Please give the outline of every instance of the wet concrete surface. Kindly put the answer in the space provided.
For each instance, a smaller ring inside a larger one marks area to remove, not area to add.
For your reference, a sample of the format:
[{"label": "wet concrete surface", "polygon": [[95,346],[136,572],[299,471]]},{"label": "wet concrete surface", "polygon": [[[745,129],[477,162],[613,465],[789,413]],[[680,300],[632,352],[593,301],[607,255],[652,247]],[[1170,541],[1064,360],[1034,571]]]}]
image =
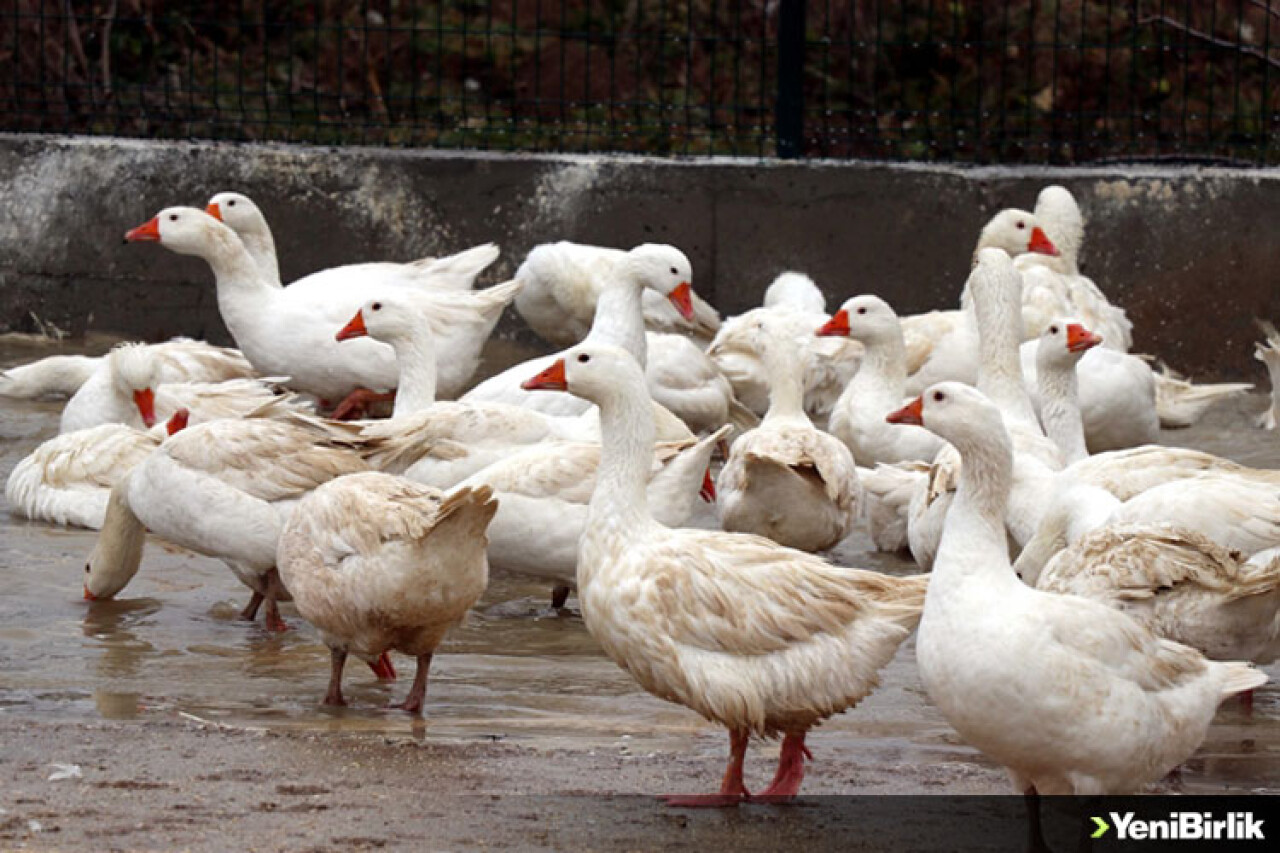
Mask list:
[{"label": "wet concrete surface", "polygon": [[[400,658],[401,681],[380,685],[364,667],[347,668],[347,709],[321,709],[329,653],[288,605],[283,612],[295,630],[277,636],[235,618],[248,593],[221,563],[150,540],[140,573],[115,601],[88,603],[81,599],[81,574],[97,533],[16,519],[5,513],[0,525],[0,777],[13,780],[0,793],[0,849],[23,844],[36,849],[92,846],[103,828],[116,828],[118,849],[355,849],[420,843],[430,827],[435,849],[457,848],[467,841],[519,848],[560,846],[575,828],[518,817],[540,809],[528,795],[597,796],[708,791],[717,785],[727,744],[723,732],[691,712],[651,697],[601,654],[575,610],[551,612],[545,582],[496,572],[486,596],[435,657],[424,720],[386,708],[408,689],[411,662]],[[816,757],[805,783],[806,793],[1004,793],[1004,775],[959,740],[923,694],[909,641],[882,674],[882,686],[857,708],[825,723],[809,740]],[[1184,768],[1177,790],[1193,793],[1280,792],[1280,691],[1274,682],[1258,691],[1251,715],[1234,700],[1223,706],[1204,746]],[[1256,430],[1251,419],[1266,403],[1256,396],[1216,411],[1192,430],[1166,433],[1166,442],[1199,447],[1257,466],[1280,466],[1280,435]],[[56,429],[60,402],[1,401],[0,406],[0,476]],[[680,829],[647,799],[577,810],[568,823],[617,820],[623,836],[589,835],[602,847],[623,838],[678,841]],[[903,574],[914,571],[910,561],[873,552],[866,537],[856,534],[835,550],[836,561]],[[771,775],[777,744],[752,746],[747,782],[762,786]],[[30,359],[32,350],[0,346],[0,366]],[[54,763],[79,765],[82,778],[50,781]],[[432,816],[450,816],[446,833]]]}]

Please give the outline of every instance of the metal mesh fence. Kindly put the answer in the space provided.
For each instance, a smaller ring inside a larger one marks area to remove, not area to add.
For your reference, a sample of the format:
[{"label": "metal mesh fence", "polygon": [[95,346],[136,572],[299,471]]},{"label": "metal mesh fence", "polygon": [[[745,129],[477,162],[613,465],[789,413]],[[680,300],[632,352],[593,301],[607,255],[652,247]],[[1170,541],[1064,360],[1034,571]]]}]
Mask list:
[{"label": "metal mesh fence", "polygon": [[1009,162],[1062,162],[1164,158],[1275,163],[1276,87],[1280,51],[1272,48],[1272,29],[1280,30],[1280,0],[1172,0],[992,0],[983,3],[958,0],[656,0],[508,0],[504,2],[211,2],[207,0],[11,0],[0,25],[0,130],[540,151],[595,151]]}]

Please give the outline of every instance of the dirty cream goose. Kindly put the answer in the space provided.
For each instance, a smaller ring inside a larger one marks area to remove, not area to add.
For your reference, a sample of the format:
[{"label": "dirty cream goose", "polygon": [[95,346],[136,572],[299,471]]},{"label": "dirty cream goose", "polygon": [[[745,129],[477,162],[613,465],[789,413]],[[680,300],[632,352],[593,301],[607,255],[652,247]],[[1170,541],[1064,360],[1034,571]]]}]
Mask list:
[{"label": "dirty cream goose", "polygon": [[368,469],[350,441],[322,422],[291,414],[288,420],[257,418],[215,420],[180,431],[144,459],[112,488],[100,536],[86,565],[85,598],[92,600],[112,598],[128,584],[140,566],[146,531],[201,554],[223,560],[241,582],[253,590],[253,598],[241,614],[247,621],[255,618],[259,605],[266,603],[265,625],[270,631],[287,628],[279,615],[276,601],[289,599],[276,569],[276,549],[281,529],[300,498],[321,484],[338,476]]},{"label": "dirty cream goose", "polygon": [[905,342],[897,315],[885,301],[871,294],[850,298],[816,333],[824,337],[845,337],[858,342],[863,348],[862,365],[841,394],[833,409],[830,425],[831,432],[848,446],[859,466],[917,461],[931,462],[944,443],[927,430],[891,426],[884,421],[885,415],[899,408],[907,398],[905,391],[907,372]]},{"label": "dirty cream goose", "polygon": [[[289,285],[306,287],[335,286],[346,288],[379,288],[385,285],[468,291],[472,289],[476,277],[496,260],[501,252],[495,244],[484,244],[446,258],[428,257],[405,263],[381,262],[350,264],[318,271],[296,280]],[[259,207],[244,194],[224,191],[213,196],[206,207],[206,212],[228,225],[239,235],[265,280],[274,287],[282,286],[273,235]]]},{"label": "dirty cream goose", "polygon": [[[511,455],[549,440],[599,443],[599,420],[595,410],[576,416],[549,415],[534,409],[498,403],[435,401],[437,362],[434,333],[422,315],[422,298],[404,290],[368,300],[337,334],[339,342],[368,336],[394,347],[400,372],[392,418],[365,424],[362,432],[376,449],[371,456],[384,471],[401,474],[422,484],[449,489],[471,475]],[[653,416],[663,440],[692,441],[692,433],[673,415],[655,404]]]},{"label": "dirty cream goose", "polygon": [[1039,794],[1095,795],[1133,793],[1188,758],[1202,741],[1221,700],[1263,684],[1267,677],[1244,662],[1211,662],[1194,649],[1159,638],[1130,617],[1097,601],[1035,590],[1018,581],[1009,562],[1004,519],[1012,482],[1013,448],[999,409],[978,390],[958,383],[941,383],[890,417],[890,421],[928,427],[959,450],[963,458],[961,481],[933,568],[916,646],[920,674],[931,701],[964,739],[1007,770],[1015,790],[1034,798]]},{"label": "dirty cream goose", "polygon": [[[526,286],[515,302],[516,309],[534,331],[553,345],[567,347],[582,341],[595,325],[599,301],[606,286],[619,272],[619,267],[628,263],[628,251],[612,248],[563,241],[536,246],[529,253],[514,277]],[[677,302],[664,300],[660,293],[642,293],[644,327],[651,330],[690,334],[709,341],[720,326],[719,313],[691,290],[691,275],[687,261],[683,264],[670,263],[671,273],[680,277],[675,290]],[[681,301],[687,302],[687,310],[678,307]]]},{"label": "dirty cream goose", "polygon": [[[766,290],[762,306],[725,320],[707,350],[707,354],[730,383],[736,398],[758,415],[763,416],[769,406],[769,389],[767,376],[760,354],[754,347],[750,326],[756,317],[779,314],[797,314],[805,316],[815,328],[830,319],[826,312],[825,298],[811,278],[798,272],[786,272],[779,275]],[[840,395],[859,368],[862,352],[859,344],[845,337],[812,338],[803,351],[805,400],[805,411],[819,424],[826,423]]]},{"label": "dirty cream goose", "polygon": [[[173,206],[125,235],[130,242],[156,242],[177,253],[197,256],[209,263],[215,275],[220,314],[244,355],[264,375],[289,376],[291,385],[335,404],[356,389],[384,391],[394,388],[397,372],[393,350],[385,345],[367,340],[342,347],[332,336],[372,294],[365,290],[334,286],[277,288],[266,281],[236,233],[200,209]],[[482,346],[505,308],[521,287],[513,281],[478,292],[435,291],[430,296],[435,302],[431,317],[441,351],[450,355],[442,361],[438,383],[443,394],[458,393],[477,367]]]},{"label": "dirty cream goose", "polygon": [[749,322],[754,350],[760,353],[768,374],[771,404],[760,426],[741,435],[733,444],[716,482],[718,508],[724,530],[762,535],[783,545],[810,552],[834,547],[850,533],[863,508],[863,493],[851,452],[838,438],[815,428],[804,410],[804,379],[803,346],[812,336],[811,316],[793,315],[758,316]]},{"label": "dirty cream goose", "polygon": [[163,424],[146,431],[120,423],[109,423],[58,435],[46,441],[17,463],[6,481],[5,496],[10,513],[30,519],[48,521],[56,524],[98,529],[103,525],[111,489],[156,448],[165,437],[185,428],[189,419],[186,410],[178,410]]},{"label": "dirty cream goose", "polygon": [[[166,419],[179,409],[187,409],[193,422],[197,423],[221,417],[240,417],[280,397],[268,379],[239,378],[215,382],[174,382],[164,378],[173,374],[153,347],[143,344],[122,344],[112,349],[95,372],[68,401],[61,414],[60,429],[64,433],[112,422],[122,423],[142,429]],[[307,408],[291,395],[272,408],[276,412]]]},{"label": "dirty cream goose", "polygon": [[603,455],[576,571],[584,623],[609,656],[656,696],[683,705],[730,729],[730,761],[718,795],[670,798],[673,805],[733,805],[749,797],[741,775],[750,736],[784,737],[777,773],[762,797],[787,799],[797,794],[804,776],[805,734],[822,720],[854,705],[875,687],[878,670],[888,662],[915,625],[927,578],[898,578],[832,565],[819,558],[752,535],[666,527],[653,518],[644,492],[653,452],[653,434],[642,369],[626,351],[589,342],[574,348],[542,374],[527,381],[530,388],[567,390],[590,399],[601,408]]},{"label": "dirty cream goose", "polygon": [[[237,350],[216,346],[200,341],[179,337],[166,342],[145,345],[161,360],[163,382],[219,382],[240,378],[251,378],[257,375],[252,366]],[[0,396],[28,399],[44,397],[72,397],[105,363],[106,356],[51,356],[40,360],[0,371]]]},{"label": "dirty cream goose", "polygon": [[324,705],[345,705],[340,685],[346,657],[353,653],[378,671],[390,649],[416,657],[416,677],[401,708],[415,714],[422,713],[432,656],[449,629],[458,624],[487,588],[486,529],[498,507],[488,488],[460,488],[446,494],[391,475],[369,472],[339,477],[321,485],[301,500],[280,533],[277,560],[280,574],[300,614],[318,629],[321,639],[331,650],[331,675]]},{"label": "dirty cream goose", "polygon": [[1280,332],[1268,321],[1261,321],[1260,325],[1265,337],[1265,341],[1255,343],[1254,357],[1266,367],[1270,383],[1270,404],[1267,410],[1258,417],[1257,423],[1260,428],[1271,430],[1276,429],[1280,412]]},{"label": "dirty cream goose", "polygon": [[1178,523],[1163,522],[1111,523],[1092,531],[1052,558],[1032,585],[1047,592],[1076,595],[1098,600],[1129,614],[1159,636],[1191,646],[1214,660],[1248,660],[1260,664],[1272,663],[1280,653],[1280,556],[1273,548],[1247,558]]}]

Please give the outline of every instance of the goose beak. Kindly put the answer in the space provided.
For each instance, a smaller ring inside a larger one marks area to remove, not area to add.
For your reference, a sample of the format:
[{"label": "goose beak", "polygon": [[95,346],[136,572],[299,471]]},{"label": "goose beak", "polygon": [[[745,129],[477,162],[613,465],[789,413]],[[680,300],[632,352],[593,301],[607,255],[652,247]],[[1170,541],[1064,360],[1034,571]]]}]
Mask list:
[{"label": "goose beak", "polygon": [[893,424],[901,424],[923,426],[923,398],[922,395],[900,409],[893,412],[886,416],[886,421]]},{"label": "goose beak", "polygon": [[363,337],[368,335],[367,329],[364,322],[362,311],[358,311],[355,315],[335,336],[336,341],[342,341],[354,338]]},{"label": "goose beak", "polygon": [[684,281],[669,293],[668,298],[678,311],[683,319],[692,320],[694,316],[694,309],[692,299],[692,291],[690,283]]},{"label": "goose beak", "polygon": [[1102,337],[1086,329],[1082,324],[1074,323],[1066,325],[1067,350],[1072,353],[1082,353],[1102,343]]},{"label": "goose beak", "polygon": [[125,242],[161,242],[161,237],[159,227],[159,221],[158,217],[154,217],[145,223],[128,231],[124,237]]},{"label": "goose beak", "polygon": [[1048,237],[1041,227],[1037,226],[1033,228],[1028,246],[1028,251],[1058,257],[1061,253]]},{"label": "goose beak", "polygon": [[166,424],[167,434],[171,436],[180,431],[188,426],[190,414],[188,409],[182,408],[176,411],[171,417]]},{"label": "goose beak", "polygon": [[150,428],[156,423],[156,417],[154,403],[154,391],[148,387],[147,389],[137,390],[133,392],[133,399],[146,427]]},{"label": "goose beak", "polygon": [[704,479],[700,491],[700,496],[706,503],[714,503],[716,499],[716,491],[714,482],[712,479],[709,465],[704,474]]},{"label": "goose beak", "polygon": [[89,601],[94,601],[98,600],[96,596],[90,591],[86,584],[83,589],[83,596],[84,600]]},{"label": "goose beak", "polygon": [[556,360],[551,366],[521,384],[521,388],[525,390],[551,390],[568,391],[565,369],[565,362],[562,358]]},{"label": "goose beak", "polygon": [[819,336],[848,336],[850,330],[848,312],[844,309],[840,309],[821,327],[815,332]]},{"label": "goose beak", "polygon": [[220,221],[224,221],[221,212],[219,203],[209,203],[206,207],[205,211],[207,214]]}]

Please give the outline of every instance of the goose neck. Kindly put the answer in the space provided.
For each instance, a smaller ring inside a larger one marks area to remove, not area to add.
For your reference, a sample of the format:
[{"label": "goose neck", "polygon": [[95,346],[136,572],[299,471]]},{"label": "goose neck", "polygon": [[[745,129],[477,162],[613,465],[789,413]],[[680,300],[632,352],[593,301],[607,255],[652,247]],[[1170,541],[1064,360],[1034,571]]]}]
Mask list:
[{"label": "goose neck", "polygon": [[805,410],[804,365],[795,346],[788,341],[769,341],[764,351],[763,360],[769,383],[769,405],[764,420],[791,419],[808,419]]},{"label": "goose neck", "polygon": [[264,281],[275,287],[281,287],[282,283],[276,250],[273,237],[269,229],[264,228],[240,234],[241,239]]},{"label": "goose neck", "polygon": [[996,435],[984,436],[982,441],[955,441],[963,461],[960,483],[954,502],[948,512],[947,522],[934,566],[934,575],[944,587],[972,578],[980,578],[984,583],[1001,584],[1017,582],[1009,560],[1005,521],[1013,473],[1012,447],[1007,433],[1001,428]]},{"label": "goose neck", "polygon": [[398,368],[398,381],[393,412],[393,418],[426,410],[433,405],[436,399],[438,375],[435,347],[425,321],[413,335],[399,336],[391,341],[396,356]]},{"label": "goose neck", "polygon": [[1075,366],[1071,365],[1069,369],[1042,363],[1037,368],[1037,383],[1041,405],[1041,420],[1046,434],[1058,447],[1062,454],[1064,464],[1068,465],[1088,457],[1082,417],[1078,402],[1078,382]]},{"label": "goose neck", "polygon": [[1024,387],[1019,350],[1023,326],[1019,294],[1016,289],[1002,282],[974,290],[973,309],[979,332],[979,354],[980,360],[977,387],[997,404],[1006,417],[1031,425],[1038,431],[1039,427],[1034,410]]},{"label": "goose neck", "polygon": [[130,478],[125,477],[113,487],[110,493],[103,525],[89,559],[89,570],[85,583],[85,588],[98,598],[110,598],[126,586],[139,569],[145,541],[145,528],[130,506],[127,495]]},{"label": "goose neck", "polygon": [[608,397],[599,402],[601,426],[601,458],[596,487],[590,502],[592,523],[614,531],[634,531],[652,523],[647,497],[647,487],[652,463],[655,433],[651,402],[643,387],[636,389],[618,385]]},{"label": "goose neck", "polygon": [[885,397],[890,406],[904,398],[907,378],[906,350],[900,327],[895,334],[883,339],[865,341],[861,366],[852,380],[860,398],[873,397]]},{"label": "goose neck", "polygon": [[647,352],[643,308],[643,297],[644,285],[627,277],[616,275],[606,282],[599,296],[591,329],[587,337],[594,342],[617,346],[629,352],[643,368],[647,363]]}]

